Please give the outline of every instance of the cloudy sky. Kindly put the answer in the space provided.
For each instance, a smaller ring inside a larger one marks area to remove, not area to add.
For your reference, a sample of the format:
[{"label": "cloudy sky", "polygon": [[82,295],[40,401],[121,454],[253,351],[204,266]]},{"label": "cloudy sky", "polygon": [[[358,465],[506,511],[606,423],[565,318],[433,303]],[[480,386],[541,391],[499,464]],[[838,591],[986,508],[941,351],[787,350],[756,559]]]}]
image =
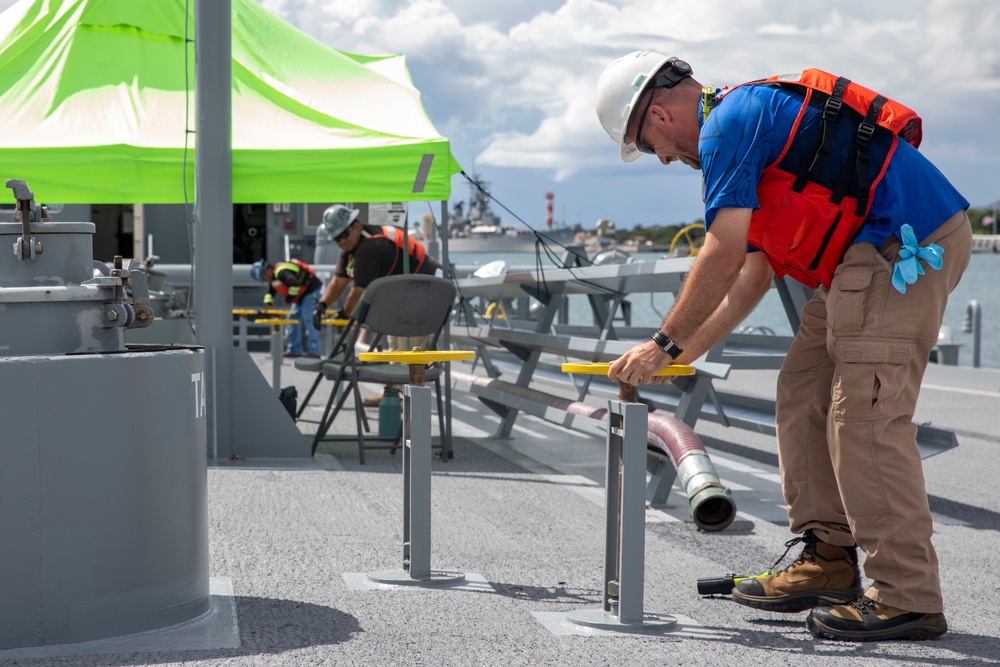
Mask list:
[{"label": "cloudy sky", "polygon": [[[544,224],[546,191],[555,193],[555,220],[592,228],[597,218],[611,218],[621,227],[689,222],[702,216],[699,174],[679,164],[664,168],[649,156],[627,165],[620,162],[617,148],[599,126],[593,106],[595,82],[606,63],[636,49],[650,49],[687,59],[699,81],[722,86],[813,66],[844,75],[913,107],[924,117],[923,150],[976,207],[1000,200],[1000,1],[986,0],[257,0],[262,6],[332,48],[363,54],[403,53],[432,122],[452,143],[452,152],[467,172],[478,172],[489,184],[495,198],[533,226]],[[458,175],[453,182],[453,199],[468,196],[467,183]],[[505,223],[515,224],[511,215],[499,209]],[[0,0],[2,10],[15,0]]]},{"label": "cloudy sky", "polygon": [[[544,222],[544,192],[555,192],[555,219],[589,227],[599,218],[610,218],[623,227],[690,221],[702,215],[699,175],[681,164],[664,167],[648,156],[628,165],[620,163],[616,147],[599,126],[593,107],[595,81],[607,62],[636,48],[678,55],[692,64],[697,80],[721,86],[813,66],[846,76],[915,108],[924,117],[924,151],[976,207],[1000,199],[1000,1],[985,0],[502,0],[258,0],[263,6],[332,48],[361,53],[403,53],[435,127],[451,140],[453,153],[467,171],[475,170],[490,183],[496,199],[534,226]],[[453,184],[453,198],[467,195],[466,183],[458,175]]]}]

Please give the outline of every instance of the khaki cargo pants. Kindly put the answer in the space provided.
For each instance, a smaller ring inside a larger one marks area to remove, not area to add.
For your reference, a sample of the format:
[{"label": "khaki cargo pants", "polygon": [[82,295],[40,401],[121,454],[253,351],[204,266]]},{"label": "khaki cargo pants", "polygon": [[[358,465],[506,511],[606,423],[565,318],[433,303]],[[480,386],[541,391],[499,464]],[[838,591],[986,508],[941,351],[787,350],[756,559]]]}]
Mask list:
[{"label": "khaki cargo pants", "polygon": [[901,243],[894,237],[880,250],[865,242],[851,246],[829,289],[820,288],[802,310],[801,325],[780,371],[777,392],[776,424],[781,478],[792,532],[798,534],[809,528],[824,542],[845,547],[857,543],[866,555],[864,572],[873,582],[869,595],[880,602],[912,612],[935,613],[944,611],[936,554],[931,542],[933,527],[912,418],[931,349],[936,345],[947,299],[968,265],[971,253],[971,227],[964,210],[950,219],[919,245],[935,243],[943,248],[941,270],[928,269],[903,295],[891,286],[892,269]]}]

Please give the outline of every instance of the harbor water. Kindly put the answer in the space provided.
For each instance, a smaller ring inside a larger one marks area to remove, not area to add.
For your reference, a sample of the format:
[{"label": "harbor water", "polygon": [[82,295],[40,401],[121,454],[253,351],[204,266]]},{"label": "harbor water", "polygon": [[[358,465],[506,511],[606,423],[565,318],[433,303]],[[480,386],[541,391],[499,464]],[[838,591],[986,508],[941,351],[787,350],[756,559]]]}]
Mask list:
[{"label": "harbor water", "polygon": [[[981,315],[980,367],[1000,369],[1000,285],[996,284],[1000,275],[1000,253],[973,253],[969,267],[949,300],[941,332],[949,331],[951,342],[958,343],[958,366],[969,366],[973,364],[974,333],[963,331],[967,312],[977,302]],[[772,290],[738,328],[761,333],[772,332],[779,335],[791,335],[791,329],[778,295]],[[534,253],[493,254],[489,253],[451,253],[449,259],[457,267],[478,267],[497,260],[504,260],[508,266],[528,270],[540,265],[544,268],[556,268],[555,260],[543,251],[538,258]],[[630,297],[632,325],[657,327],[673,304],[673,295],[669,293],[656,294],[637,294]],[[590,324],[592,320],[586,297],[576,294],[570,297],[570,324]],[[663,253],[636,253],[631,255],[634,261],[655,261],[664,257]],[[551,254],[557,258],[562,256],[562,248],[555,248]]]}]

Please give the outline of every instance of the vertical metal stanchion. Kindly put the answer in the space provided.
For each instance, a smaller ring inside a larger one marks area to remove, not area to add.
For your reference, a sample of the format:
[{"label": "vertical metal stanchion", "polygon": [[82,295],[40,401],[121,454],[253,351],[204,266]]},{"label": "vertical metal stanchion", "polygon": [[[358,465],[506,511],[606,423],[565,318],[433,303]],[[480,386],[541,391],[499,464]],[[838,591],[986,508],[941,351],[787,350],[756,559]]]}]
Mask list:
[{"label": "vertical metal stanchion", "polygon": [[619,599],[618,583],[620,568],[617,556],[620,552],[620,544],[618,528],[621,512],[621,451],[622,440],[619,434],[622,425],[620,417],[613,409],[609,410],[606,449],[605,511],[605,551],[604,576],[602,590],[602,607],[605,612],[614,612]]},{"label": "vertical metal stanchion", "polygon": [[[648,410],[644,404],[636,402],[636,388],[621,381],[619,385],[619,400],[609,400],[607,439],[606,477],[605,558],[602,608],[567,612],[566,619],[573,623],[592,628],[617,632],[649,633],[673,630],[677,624],[676,618],[668,615],[644,613],[644,566],[646,446],[648,427]],[[564,372],[603,374],[608,373],[608,364],[563,364]]]},{"label": "vertical metal stanchion", "polygon": [[272,367],[272,388],[275,393],[280,393],[280,381],[283,350],[283,338],[281,325],[277,324],[272,325],[271,345]]},{"label": "vertical metal stanchion", "polygon": [[272,360],[272,388],[275,393],[280,395],[281,387],[281,368],[283,356],[283,337],[282,326],[296,323],[297,320],[273,318],[257,320],[257,324],[264,324],[272,327],[270,349]]},{"label": "vertical metal stanchion", "polygon": [[431,430],[432,390],[424,386],[425,364],[434,361],[446,361],[471,357],[471,353],[415,350],[411,352],[373,352],[360,354],[359,359],[366,361],[401,361],[409,364],[409,383],[404,388],[402,462],[403,484],[403,568],[366,574],[368,579],[377,583],[402,585],[425,584],[459,584],[465,582],[465,575],[460,572],[432,570],[430,564],[431,540],[431,478],[432,444]]},{"label": "vertical metal stanchion", "polygon": [[274,389],[274,393],[281,394],[281,351],[284,342],[281,335],[281,324],[275,324],[271,330],[271,388]]},{"label": "vertical metal stanchion", "polygon": [[619,622],[626,624],[643,623],[645,507],[646,444],[647,426],[647,408],[644,404],[618,402],[615,408],[621,416],[620,451],[621,483],[619,493],[619,547],[617,558],[619,569],[618,583],[619,589],[618,614]]},{"label": "vertical metal stanchion", "polygon": [[322,331],[321,342],[322,340],[322,357],[328,357],[332,351],[334,341],[333,332],[334,326],[323,323],[324,325]]},{"label": "vertical metal stanchion", "polygon": [[261,312],[255,309],[234,308],[231,313],[238,318],[238,339],[237,347],[247,349],[248,345],[247,341],[248,335],[248,319],[250,316],[259,315]]},{"label": "vertical metal stanchion", "polygon": [[431,431],[431,389],[427,387],[408,385],[404,389],[404,405],[406,412],[403,428],[403,454],[406,468],[404,472],[404,489],[408,487],[407,500],[404,504],[404,569],[408,569],[411,578],[424,579],[431,576],[430,560],[431,498],[431,466],[432,454]]},{"label": "vertical metal stanchion", "polygon": [[239,327],[238,348],[247,349],[247,332],[248,328],[247,317],[244,315],[239,315]]}]

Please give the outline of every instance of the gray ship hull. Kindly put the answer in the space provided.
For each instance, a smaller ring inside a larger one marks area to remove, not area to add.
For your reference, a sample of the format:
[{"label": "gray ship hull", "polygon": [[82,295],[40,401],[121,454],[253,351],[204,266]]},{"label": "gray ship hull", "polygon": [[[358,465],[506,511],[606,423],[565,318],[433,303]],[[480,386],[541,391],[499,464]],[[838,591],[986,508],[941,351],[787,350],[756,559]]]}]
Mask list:
[{"label": "gray ship hull", "polygon": [[448,239],[448,247],[449,253],[505,253],[534,252],[536,245],[536,241],[540,240],[551,247],[568,246],[573,244],[577,231],[572,229],[559,229],[550,231],[540,231],[537,235],[533,233],[526,233],[514,235],[503,234],[469,237],[453,237]]}]

